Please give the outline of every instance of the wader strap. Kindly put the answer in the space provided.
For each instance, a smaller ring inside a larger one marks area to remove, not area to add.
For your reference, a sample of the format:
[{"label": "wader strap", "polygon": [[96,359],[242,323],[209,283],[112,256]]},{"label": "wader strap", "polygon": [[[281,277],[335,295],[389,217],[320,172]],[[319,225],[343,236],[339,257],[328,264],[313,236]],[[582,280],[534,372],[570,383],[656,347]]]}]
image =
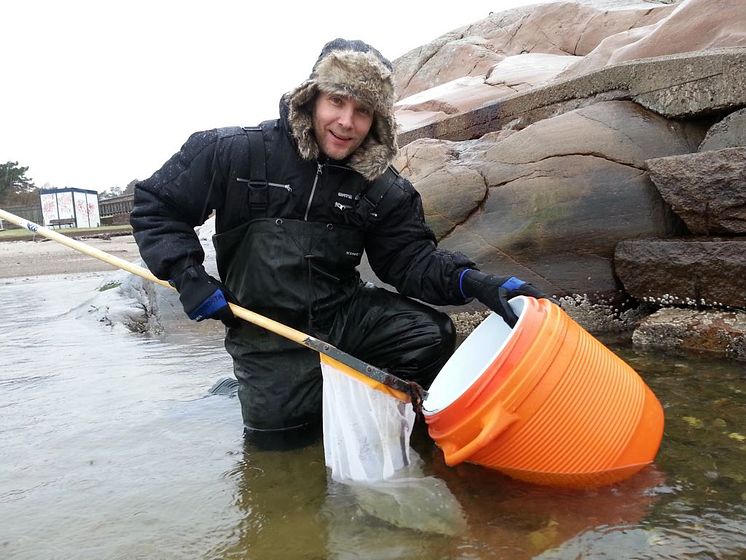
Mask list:
[{"label": "wader strap", "polygon": [[261,126],[245,128],[249,142],[250,174],[248,182],[248,197],[249,219],[254,219],[266,217],[268,202],[268,187],[266,173],[266,159],[263,135]]},{"label": "wader strap", "polygon": [[261,125],[256,127],[245,127],[241,129],[247,136],[249,149],[247,153],[249,178],[237,177],[229,182],[226,188],[225,200],[217,215],[216,229],[218,233],[227,231],[249,221],[255,217],[265,217],[267,205],[266,156]]},{"label": "wader strap", "polygon": [[365,191],[361,194],[360,201],[359,210],[362,215],[363,219],[367,222],[369,216],[377,217],[376,210],[395,180],[391,178],[390,174],[398,176],[390,167],[383,175],[371,183]]}]

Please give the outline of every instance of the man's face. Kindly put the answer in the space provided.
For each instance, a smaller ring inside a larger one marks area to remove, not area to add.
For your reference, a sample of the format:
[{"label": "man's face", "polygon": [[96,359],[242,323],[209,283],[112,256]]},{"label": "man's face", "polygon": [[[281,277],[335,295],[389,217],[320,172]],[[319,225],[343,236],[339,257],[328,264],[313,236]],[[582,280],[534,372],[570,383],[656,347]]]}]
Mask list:
[{"label": "man's face", "polygon": [[372,110],[351,97],[321,92],[316,99],[313,111],[313,128],[316,140],[322,152],[332,159],[341,160],[353,153],[362,143],[370,131],[373,120]]}]

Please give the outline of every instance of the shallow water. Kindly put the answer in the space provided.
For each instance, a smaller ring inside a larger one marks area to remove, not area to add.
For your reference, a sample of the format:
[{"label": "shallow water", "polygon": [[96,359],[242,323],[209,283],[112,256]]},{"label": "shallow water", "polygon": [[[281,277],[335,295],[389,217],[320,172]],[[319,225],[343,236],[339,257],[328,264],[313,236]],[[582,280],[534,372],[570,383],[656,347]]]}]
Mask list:
[{"label": "shallow water", "polygon": [[746,558],[746,404],[744,363],[642,351],[608,342],[645,378],[663,403],[668,423],[657,463],[624,483],[593,491],[566,491],[530,486],[470,464],[448,469],[423,430],[416,431],[413,444],[422,461],[422,474],[439,478],[460,506],[467,524],[454,535],[428,520],[432,512],[416,502],[401,505],[410,523],[400,523],[390,509],[379,511],[354,489],[328,481],[321,444],[289,452],[264,452],[243,446],[239,405],[234,398],[208,395],[209,386],[232,371],[219,334],[186,330],[159,339],[108,327],[91,318],[86,304],[104,274],[0,280],[0,484],[0,559],[234,558],[238,559],[405,558],[511,559],[532,558]]}]

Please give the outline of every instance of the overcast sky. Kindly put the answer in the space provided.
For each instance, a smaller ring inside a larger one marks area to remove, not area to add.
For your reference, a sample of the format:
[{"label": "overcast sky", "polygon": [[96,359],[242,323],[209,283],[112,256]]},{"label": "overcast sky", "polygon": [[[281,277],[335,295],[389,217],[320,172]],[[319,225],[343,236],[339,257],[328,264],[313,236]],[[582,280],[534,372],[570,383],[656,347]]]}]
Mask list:
[{"label": "overcast sky", "polygon": [[306,78],[323,44],[333,37],[358,38],[374,45],[391,60],[453,29],[480,20],[490,13],[543,0],[456,1],[427,3],[383,0],[368,2],[185,0],[129,0],[125,2],[74,0],[8,0],[0,5],[0,53],[4,78],[0,90],[0,162],[18,161],[38,186],[87,188],[101,191],[149,176],[182,145],[191,132],[222,126],[251,125],[276,116],[279,96]]}]

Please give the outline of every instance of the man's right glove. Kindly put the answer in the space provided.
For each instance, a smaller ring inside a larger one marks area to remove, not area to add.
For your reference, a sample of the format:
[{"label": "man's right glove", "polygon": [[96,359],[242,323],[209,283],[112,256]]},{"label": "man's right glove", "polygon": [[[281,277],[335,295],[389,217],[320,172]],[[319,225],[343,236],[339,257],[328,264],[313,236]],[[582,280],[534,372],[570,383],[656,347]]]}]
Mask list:
[{"label": "man's right glove", "polygon": [[179,292],[179,298],[188,317],[193,320],[201,321],[207,318],[220,320],[228,327],[237,327],[241,323],[240,319],[234,316],[228,305],[229,292],[218,280],[207,274],[202,265],[193,265],[188,267],[169,281]]},{"label": "man's right glove", "polygon": [[546,298],[547,296],[530,284],[515,277],[503,277],[485,274],[473,269],[465,269],[460,273],[459,285],[462,295],[466,298],[475,297],[493,311],[502,317],[509,326],[513,329],[518,319],[507,300],[519,295],[531,296],[537,298]]}]

